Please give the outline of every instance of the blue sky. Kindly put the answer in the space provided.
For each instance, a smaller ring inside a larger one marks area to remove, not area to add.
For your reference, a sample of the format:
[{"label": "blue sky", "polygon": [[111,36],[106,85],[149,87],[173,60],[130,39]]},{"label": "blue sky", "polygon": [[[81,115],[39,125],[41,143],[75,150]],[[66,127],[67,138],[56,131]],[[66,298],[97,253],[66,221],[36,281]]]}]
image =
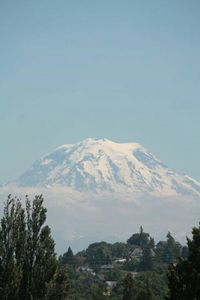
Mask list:
[{"label": "blue sky", "polygon": [[140,142],[171,167],[188,174],[200,180],[200,68],[200,0],[181,1],[143,0],[139,1],[95,0],[61,0],[7,1],[1,0],[0,5],[0,139],[1,146],[0,165],[0,183],[14,179],[29,167],[33,161],[60,144],[77,142],[87,137],[105,137],[119,142],[134,141]]}]

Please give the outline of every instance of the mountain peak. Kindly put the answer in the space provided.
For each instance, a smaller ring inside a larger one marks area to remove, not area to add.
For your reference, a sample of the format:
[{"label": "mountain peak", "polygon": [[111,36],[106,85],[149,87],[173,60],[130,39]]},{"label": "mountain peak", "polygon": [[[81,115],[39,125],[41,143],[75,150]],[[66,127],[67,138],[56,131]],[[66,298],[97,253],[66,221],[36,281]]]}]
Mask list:
[{"label": "mountain peak", "polygon": [[16,183],[21,186],[55,186],[59,185],[72,188],[79,191],[100,192],[104,191],[115,192],[137,192],[159,194],[164,195],[185,194],[200,195],[200,184],[191,178],[176,173],[167,167],[151,153],[138,143],[119,143],[106,139],[88,138],[80,142],[73,144],[66,144],[57,148],[52,152],[46,155],[34,163],[31,168],[20,177]]},{"label": "mountain peak", "polygon": [[121,147],[122,151],[126,149],[127,148],[143,148],[143,146],[141,144],[133,142],[125,142],[121,143],[104,138],[87,138],[76,144],[74,145],[85,145],[103,147],[111,147],[114,149],[118,149],[118,151]]}]

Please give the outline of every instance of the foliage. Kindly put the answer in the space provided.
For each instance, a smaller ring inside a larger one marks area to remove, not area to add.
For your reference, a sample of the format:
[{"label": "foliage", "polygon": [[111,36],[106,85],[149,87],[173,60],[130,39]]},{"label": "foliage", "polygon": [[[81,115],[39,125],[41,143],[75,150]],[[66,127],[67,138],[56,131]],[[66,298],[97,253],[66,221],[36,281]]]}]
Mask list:
[{"label": "foliage", "polygon": [[58,266],[53,278],[52,279],[48,285],[47,292],[47,294],[45,300],[56,300],[54,299],[60,300],[64,300],[68,299],[69,289],[70,287],[68,277],[68,271],[66,267],[67,266]]},{"label": "foliage", "polygon": [[137,261],[133,259],[128,260],[123,266],[124,270],[129,271],[137,271],[139,268],[140,263]]},{"label": "foliage", "polygon": [[141,271],[152,270],[153,268],[153,254],[154,256],[153,248],[151,248],[150,242],[143,250],[143,253],[141,262],[139,266],[139,270]]},{"label": "foliage", "polygon": [[68,252],[66,252],[61,256],[59,258],[59,262],[64,265],[67,264],[73,267],[75,267],[76,263],[76,260],[72,251],[71,247],[69,247],[67,251]]},{"label": "foliage", "polygon": [[186,258],[187,256],[187,247],[183,247],[177,242],[175,240],[171,234],[170,231],[167,235],[167,241],[162,241],[158,243],[156,249],[157,257],[157,261],[160,263],[171,264],[176,263],[176,262],[179,257],[183,257]]},{"label": "foliage", "polygon": [[172,300],[176,300],[180,299],[185,300],[196,300],[200,299],[200,226],[197,228],[193,228],[192,233],[192,239],[187,239],[188,249],[189,253],[188,254],[188,260],[179,259],[178,263],[170,266],[168,274],[169,288],[170,291],[168,299]]},{"label": "foliage", "polygon": [[104,299],[103,294],[103,293],[105,289],[105,285],[95,276],[89,273],[82,273],[76,274],[78,273],[72,272],[70,278],[70,284],[71,288],[69,292],[69,299],[78,300],[99,300]]},{"label": "foliage", "polygon": [[164,269],[156,269],[158,270],[142,272],[142,273],[136,278],[138,286],[140,290],[146,290],[144,291],[148,294],[151,294],[151,297],[154,299],[165,299],[166,296],[168,292],[167,281],[166,274],[166,270]]},{"label": "foliage", "polygon": [[[104,242],[90,244],[87,249],[74,255],[70,247],[57,261],[54,242],[51,236],[50,228],[45,224],[47,211],[43,206],[43,195],[37,195],[32,202],[26,197],[25,206],[20,199],[9,196],[5,204],[3,216],[0,223],[0,299],[5,300],[106,300],[162,300],[166,299],[173,300],[200,300],[200,227],[192,229],[193,239],[188,241],[188,246],[181,246],[169,232],[166,241],[160,241],[155,245],[153,238],[141,228],[139,233],[134,234],[124,243],[116,243],[112,244]],[[167,274],[166,269],[170,263],[171,265]],[[169,284],[169,290],[167,284],[167,277]]]},{"label": "foliage", "polygon": [[138,246],[142,248],[142,249],[147,247],[150,244],[154,246],[154,242],[152,238],[150,237],[149,233],[145,233],[143,230],[142,225],[140,228],[140,232],[138,233],[133,234],[127,241],[127,244]]},{"label": "foliage", "polygon": [[24,266],[23,262],[25,258],[25,250],[24,246],[26,242],[26,233],[25,212],[22,208],[21,202],[17,199],[12,199],[10,194],[5,204],[3,218],[1,219],[0,230],[0,299],[19,299],[19,296],[22,292],[23,288]]},{"label": "foliage", "polygon": [[112,269],[114,270],[110,270],[104,273],[104,280],[107,281],[118,281],[122,279],[122,272],[118,269]]},{"label": "foliage", "polygon": [[128,273],[124,279],[123,284],[123,295],[122,300],[134,300],[135,298],[135,296],[137,292],[137,287],[135,281],[132,276],[131,273]]},{"label": "foliage", "polygon": [[117,243],[112,244],[110,248],[111,248],[111,251],[112,259],[122,258],[123,257],[127,257],[129,253],[130,249],[127,244],[123,243],[121,243],[117,242]]},{"label": "foliage", "polygon": [[109,244],[105,242],[100,242],[102,243],[94,243],[89,246],[86,251],[86,260],[89,265],[95,270],[97,270],[101,267],[100,266],[109,264],[112,262],[111,258],[112,254],[111,253],[111,249],[110,244]]},{"label": "foliage", "polygon": [[57,263],[54,248],[54,242],[51,236],[50,228],[44,224],[46,220],[46,210],[43,206],[43,199],[42,195],[35,196],[32,204],[27,195],[26,200],[25,209],[22,205],[22,202],[17,198],[12,198],[10,194],[5,204],[3,218],[2,216],[0,227],[0,299],[3,300],[36,300],[45,299],[48,293],[48,286],[55,276],[57,269]]}]

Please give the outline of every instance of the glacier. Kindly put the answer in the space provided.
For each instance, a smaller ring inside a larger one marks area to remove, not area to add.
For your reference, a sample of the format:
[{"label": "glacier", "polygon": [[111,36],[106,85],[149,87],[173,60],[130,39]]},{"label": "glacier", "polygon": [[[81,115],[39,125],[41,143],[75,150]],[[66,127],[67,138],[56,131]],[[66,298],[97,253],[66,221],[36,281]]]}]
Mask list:
[{"label": "glacier", "polygon": [[62,145],[35,162],[32,167],[19,177],[15,183],[19,186],[39,186],[43,187],[62,186],[71,188],[77,191],[94,192],[133,192],[167,196],[180,194],[185,195],[200,196],[200,183],[188,176],[183,174],[179,174],[168,167],[164,164],[150,152],[138,143],[118,143],[105,139],[95,139],[89,138],[78,143]]}]

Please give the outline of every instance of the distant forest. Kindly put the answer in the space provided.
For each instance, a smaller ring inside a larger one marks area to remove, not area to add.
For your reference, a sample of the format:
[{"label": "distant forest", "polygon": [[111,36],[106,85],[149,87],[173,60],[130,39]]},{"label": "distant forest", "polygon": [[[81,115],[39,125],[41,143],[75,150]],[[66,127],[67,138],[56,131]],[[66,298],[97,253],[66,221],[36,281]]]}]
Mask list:
[{"label": "distant forest", "polygon": [[101,300],[105,299],[116,300],[200,300],[200,227],[193,228],[191,240],[187,238],[187,246],[180,245],[168,231],[165,241],[155,242],[153,237],[141,227],[139,232],[132,234],[125,244],[120,242],[112,244],[103,241],[89,245],[87,249],[74,254],[70,246],[64,254],[58,257],[55,252],[55,243],[51,235],[50,227],[46,223],[47,210],[43,205],[44,200],[42,195],[36,195],[32,201],[28,197],[23,201],[16,197],[9,195],[4,205],[3,215],[0,222],[0,300],[7,300]]}]

